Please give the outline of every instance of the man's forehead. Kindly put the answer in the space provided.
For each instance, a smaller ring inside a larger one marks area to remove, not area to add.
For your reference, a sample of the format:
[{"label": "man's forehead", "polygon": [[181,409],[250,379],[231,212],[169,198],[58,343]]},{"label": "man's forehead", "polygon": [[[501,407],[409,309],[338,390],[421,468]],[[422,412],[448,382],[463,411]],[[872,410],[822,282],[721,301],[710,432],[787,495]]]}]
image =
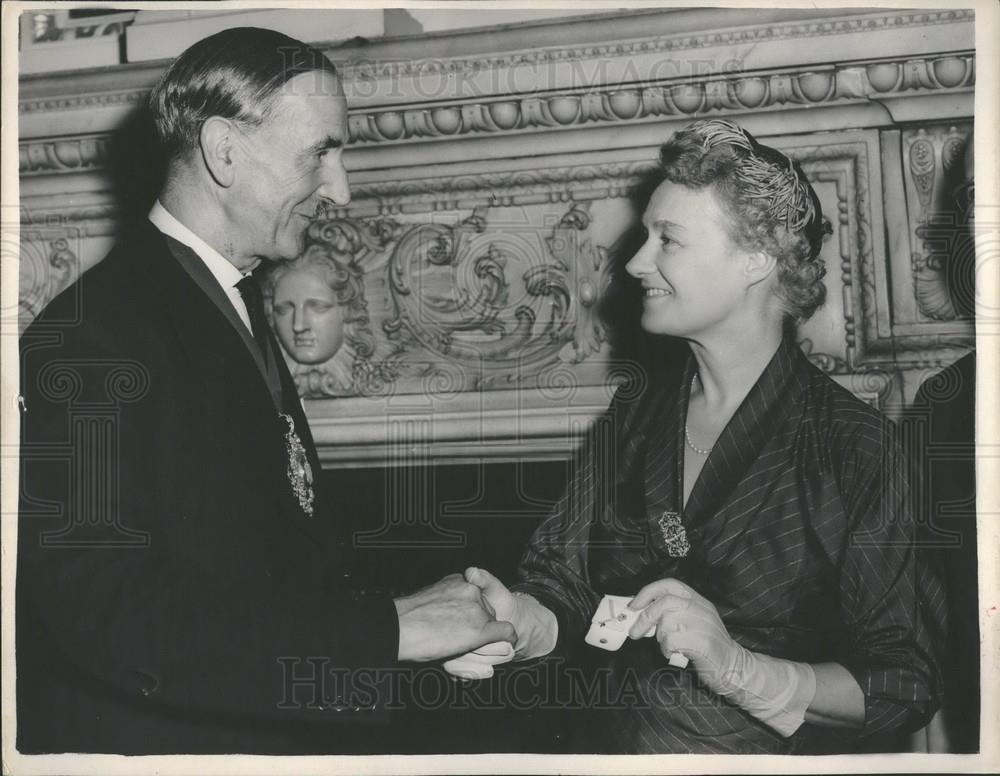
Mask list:
[{"label": "man's forehead", "polygon": [[277,92],[277,96],[292,97],[344,97],[344,91],[339,77],[330,71],[322,70],[315,70],[298,74],[281,85]]}]

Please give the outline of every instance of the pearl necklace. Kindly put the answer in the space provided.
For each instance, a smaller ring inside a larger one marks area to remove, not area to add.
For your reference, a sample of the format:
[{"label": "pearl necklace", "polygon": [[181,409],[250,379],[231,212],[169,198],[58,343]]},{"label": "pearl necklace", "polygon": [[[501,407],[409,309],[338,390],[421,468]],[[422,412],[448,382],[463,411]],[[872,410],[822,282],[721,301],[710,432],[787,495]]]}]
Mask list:
[{"label": "pearl necklace", "polygon": [[[693,442],[689,433],[686,418],[685,419],[684,430],[686,443],[691,450],[704,457],[708,457],[715,445],[707,449],[703,449],[696,446]],[[698,378],[697,371],[692,377],[690,390],[693,392],[695,380]]]}]

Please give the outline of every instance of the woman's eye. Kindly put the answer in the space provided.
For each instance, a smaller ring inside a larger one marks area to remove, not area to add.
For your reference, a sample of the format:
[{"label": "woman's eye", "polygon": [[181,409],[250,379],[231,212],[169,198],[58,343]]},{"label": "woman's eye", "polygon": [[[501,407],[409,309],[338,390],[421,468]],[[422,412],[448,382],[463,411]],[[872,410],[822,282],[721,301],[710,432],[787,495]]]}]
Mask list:
[{"label": "woman's eye", "polygon": [[279,317],[283,317],[287,315],[291,312],[292,306],[288,304],[273,305],[273,312],[275,316]]},{"label": "woman's eye", "polygon": [[663,247],[667,247],[675,243],[670,236],[666,234],[660,234],[660,242]]}]

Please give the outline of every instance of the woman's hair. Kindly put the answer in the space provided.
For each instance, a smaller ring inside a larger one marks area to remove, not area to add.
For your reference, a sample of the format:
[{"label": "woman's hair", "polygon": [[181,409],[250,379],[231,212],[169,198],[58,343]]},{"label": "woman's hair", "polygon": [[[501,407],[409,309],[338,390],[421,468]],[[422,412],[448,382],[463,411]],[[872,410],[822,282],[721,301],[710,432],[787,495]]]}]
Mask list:
[{"label": "woman's hair", "polygon": [[268,117],[276,95],[283,85],[296,76],[307,72],[324,71],[337,75],[336,68],[324,54],[317,49],[276,31],[249,27],[224,30],[197,42],[181,54],[167,70],[150,94],[149,105],[158,137],[169,157],[175,158],[197,148],[202,124],[213,115],[229,119],[245,127],[257,127]]},{"label": "woman's hair", "polygon": [[800,167],[780,151],[758,143],[749,132],[728,121],[713,119],[695,122],[674,134],[660,149],[660,168],[666,180],[694,189],[713,187],[725,212],[731,217],[730,236],[743,249],[763,251],[777,259],[778,293],[787,316],[798,321],[806,321],[825,300],[826,290],[823,281],[825,266],[819,255],[824,235],[833,231],[822,215],[819,200]]},{"label": "woman's hair", "polygon": [[290,273],[301,271],[310,272],[324,281],[334,293],[338,305],[344,308],[344,340],[352,350],[355,361],[368,359],[374,353],[375,341],[369,325],[369,317],[364,289],[363,270],[354,262],[342,262],[335,258],[323,244],[313,243],[297,258],[290,262],[276,263],[264,277],[264,294],[273,299],[274,290],[281,278]]}]

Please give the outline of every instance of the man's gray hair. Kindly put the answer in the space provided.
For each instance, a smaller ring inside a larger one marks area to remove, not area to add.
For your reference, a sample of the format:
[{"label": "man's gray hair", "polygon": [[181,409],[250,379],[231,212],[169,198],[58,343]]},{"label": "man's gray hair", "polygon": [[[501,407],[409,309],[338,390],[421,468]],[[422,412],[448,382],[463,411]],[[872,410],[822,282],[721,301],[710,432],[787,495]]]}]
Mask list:
[{"label": "man's gray hair", "polygon": [[202,125],[208,118],[216,116],[228,119],[246,128],[259,126],[268,116],[276,95],[283,85],[296,76],[307,72],[324,71],[337,75],[334,64],[318,49],[278,32],[259,28],[244,27],[225,30],[199,41],[182,53],[167,70],[151,93],[149,104],[158,137],[170,159],[175,159],[197,148]]}]

